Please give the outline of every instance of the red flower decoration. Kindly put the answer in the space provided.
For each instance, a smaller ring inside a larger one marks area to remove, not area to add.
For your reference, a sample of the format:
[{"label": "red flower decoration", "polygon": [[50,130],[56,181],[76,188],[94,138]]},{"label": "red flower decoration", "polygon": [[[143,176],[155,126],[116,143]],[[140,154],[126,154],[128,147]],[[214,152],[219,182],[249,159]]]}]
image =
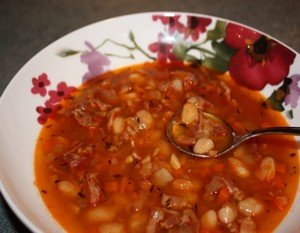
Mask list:
[{"label": "red flower decoration", "polygon": [[77,89],[74,87],[70,87],[64,82],[60,82],[57,86],[57,90],[55,91],[49,91],[49,97],[50,95],[49,103],[53,105],[58,103],[59,102],[64,98],[68,96],[73,91]]},{"label": "red flower decoration", "polygon": [[185,34],[185,39],[187,39],[190,35],[192,39],[193,40],[195,41],[199,39],[200,34],[206,31],[206,27],[211,24],[212,20],[209,18],[200,17],[192,16],[187,16],[188,21],[187,23],[187,27],[186,27],[184,32]]},{"label": "red flower decoration", "polygon": [[296,55],[291,51],[282,45],[264,36],[259,33],[241,26],[229,23],[226,28],[226,32],[225,43],[231,47],[236,48],[237,50],[236,54],[231,57],[229,67],[229,71],[233,79],[239,84],[254,90],[260,90],[264,88],[266,84],[277,85],[288,75],[290,66],[293,62]]},{"label": "red flower decoration", "polygon": [[46,101],[45,104],[45,106],[38,106],[36,109],[36,111],[40,114],[38,118],[37,117],[38,123],[39,123],[43,125],[44,124],[45,124],[48,118],[53,111],[55,107],[56,106],[54,106],[48,101]]},{"label": "red flower decoration", "polygon": [[161,20],[159,21],[161,21],[163,25],[168,25],[168,30],[171,35],[175,33],[174,32],[178,31],[179,32],[183,32],[184,28],[184,25],[179,21],[180,15],[171,16],[157,15],[153,15],[152,17],[153,21]]},{"label": "red flower decoration", "polygon": [[157,60],[162,63],[166,63],[168,60],[173,61],[177,61],[177,59],[175,55],[172,51],[173,45],[169,43],[165,42],[165,38],[161,32],[158,36],[158,42],[153,43],[149,45],[149,50],[154,53],[157,53]]},{"label": "red flower decoration", "polygon": [[47,74],[43,73],[42,74],[37,77],[39,78],[32,78],[32,82],[33,86],[31,89],[31,93],[34,94],[40,94],[41,96],[45,96],[47,92],[45,87],[50,85],[50,81],[47,76]]}]

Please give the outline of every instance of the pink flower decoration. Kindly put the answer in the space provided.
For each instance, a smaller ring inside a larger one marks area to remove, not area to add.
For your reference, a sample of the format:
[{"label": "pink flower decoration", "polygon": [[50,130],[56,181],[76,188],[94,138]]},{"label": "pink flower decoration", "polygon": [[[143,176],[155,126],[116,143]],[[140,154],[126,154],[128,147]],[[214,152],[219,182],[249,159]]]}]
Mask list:
[{"label": "pink flower decoration", "polygon": [[39,78],[32,78],[33,87],[31,89],[31,93],[34,94],[40,94],[41,96],[45,96],[47,92],[46,87],[50,85],[50,81],[47,76],[47,74],[43,73],[42,74],[37,77]]},{"label": "pink flower decoration", "polygon": [[110,64],[110,60],[105,56],[96,50],[96,49],[90,42],[86,41],[85,44],[90,50],[90,51],[83,53],[80,57],[82,62],[88,65],[88,71],[83,77],[83,82],[85,82],[105,72]]},{"label": "pink flower decoration", "polygon": [[50,104],[54,105],[60,102],[63,98],[68,97],[70,93],[77,89],[74,87],[70,87],[64,82],[60,82],[57,86],[57,90],[55,91],[51,90],[50,92],[49,90],[49,97],[50,95],[49,104]]},{"label": "pink flower decoration", "polygon": [[165,63],[169,60],[172,61],[177,61],[177,59],[175,55],[172,51],[173,45],[169,43],[164,42],[164,37],[162,33],[161,32],[158,36],[158,41],[153,43],[148,46],[149,50],[154,53],[157,53],[157,58],[158,62]]},{"label": "pink flower decoration", "polygon": [[193,16],[187,16],[188,19],[187,26],[184,31],[185,37],[186,40],[190,35],[193,41],[197,41],[199,38],[200,34],[206,31],[206,27],[210,25],[212,21],[210,18],[199,17]]},{"label": "pink flower decoration", "polygon": [[37,119],[39,121],[37,122],[41,124],[41,125],[45,124],[50,115],[53,111],[55,107],[56,106],[54,106],[48,101],[46,101],[45,104],[45,106],[38,106],[36,109],[36,111],[40,114]]},{"label": "pink flower decoration", "polygon": [[176,31],[181,32],[183,32],[184,28],[184,25],[179,21],[180,15],[171,16],[157,15],[153,15],[152,17],[153,21],[161,20],[159,21],[161,21],[163,25],[167,25],[168,27],[168,31],[171,35],[175,33]]},{"label": "pink flower decoration", "polygon": [[290,108],[295,108],[297,105],[298,101],[300,97],[300,75],[298,74],[291,76],[292,82],[289,86],[289,92],[286,96],[284,101],[286,105],[290,105],[292,107]]}]

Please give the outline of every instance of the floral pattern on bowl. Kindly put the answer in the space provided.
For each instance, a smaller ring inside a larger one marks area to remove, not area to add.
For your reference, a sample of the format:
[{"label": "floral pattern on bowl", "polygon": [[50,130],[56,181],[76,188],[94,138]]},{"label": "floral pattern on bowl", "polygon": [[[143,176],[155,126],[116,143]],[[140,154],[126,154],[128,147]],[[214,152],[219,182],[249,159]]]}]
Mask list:
[{"label": "floral pattern on bowl", "polygon": [[[115,41],[108,38],[96,46],[87,41],[84,41],[89,50],[81,51],[70,49],[63,49],[58,55],[62,57],[66,57],[80,54],[80,58],[81,62],[87,65],[88,72],[83,75],[82,82],[85,82],[92,78],[97,76],[108,70],[112,61],[109,57],[123,57],[117,54],[105,54],[101,52],[101,47],[107,43],[111,43],[117,46],[125,48],[129,54],[127,57],[123,56],[124,59],[135,59],[134,52],[141,52],[148,60],[155,60],[161,63],[180,63],[185,62],[197,64],[221,72],[229,72],[232,78],[240,85],[253,90],[261,90],[268,84],[274,86],[283,83],[280,87],[274,90],[272,94],[268,97],[268,105],[277,110],[282,111],[286,110],[289,117],[293,118],[293,109],[297,107],[300,95],[299,78],[299,73],[288,77],[290,68],[294,61],[296,54],[283,45],[263,34],[256,31],[240,25],[220,20],[215,20],[215,27],[211,29],[207,29],[214,21],[212,18],[193,15],[184,16],[179,14],[175,14],[171,16],[166,16],[162,14],[153,14],[151,19],[149,19],[149,23],[157,23],[162,25],[162,29],[157,36],[157,40],[149,44],[147,48],[144,48],[136,41],[134,32],[130,31],[128,33],[131,44],[126,44],[122,41]],[[39,106],[37,110],[39,114],[38,122],[44,124],[48,114],[54,106],[46,102],[46,107]],[[45,84],[40,90],[45,96]],[[211,49],[206,49],[208,44]],[[37,89],[31,89],[33,93]],[[34,82],[35,78],[31,81]]]}]

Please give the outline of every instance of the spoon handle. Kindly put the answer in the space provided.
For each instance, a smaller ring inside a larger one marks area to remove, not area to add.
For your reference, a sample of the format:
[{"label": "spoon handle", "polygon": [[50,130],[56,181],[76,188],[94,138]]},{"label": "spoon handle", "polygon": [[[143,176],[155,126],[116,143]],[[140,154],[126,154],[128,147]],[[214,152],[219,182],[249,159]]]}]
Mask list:
[{"label": "spoon handle", "polygon": [[238,139],[239,143],[244,142],[244,141],[249,139],[255,137],[262,135],[273,134],[287,134],[296,135],[300,135],[300,127],[270,127],[268,128],[258,129],[251,132],[242,136]]},{"label": "spoon handle", "polygon": [[231,151],[238,146],[243,142],[251,138],[263,135],[272,134],[283,134],[300,135],[300,127],[270,127],[268,128],[258,129],[250,132],[242,136],[236,138],[233,144],[225,150],[224,151],[219,153],[217,157],[219,157]]}]

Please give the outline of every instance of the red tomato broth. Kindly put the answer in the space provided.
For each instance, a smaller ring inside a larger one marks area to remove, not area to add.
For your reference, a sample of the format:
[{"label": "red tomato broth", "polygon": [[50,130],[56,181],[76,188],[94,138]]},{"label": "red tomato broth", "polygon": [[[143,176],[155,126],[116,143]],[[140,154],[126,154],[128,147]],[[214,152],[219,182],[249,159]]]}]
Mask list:
[{"label": "red tomato broth", "polygon": [[[42,129],[36,144],[35,163],[36,185],[40,191],[44,202],[52,215],[68,232],[101,232],[114,229],[118,232],[146,232],[153,218],[152,213],[164,213],[164,217],[156,222],[156,232],[175,232],[187,226],[195,232],[229,232],[233,228],[240,230],[242,221],[247,217],[239,211],[237,216],[231,224],[224,224],[217,217],[217,224],[209,230],[201,218],[207,210],[214,210],[217,214],[223,205],[231,201],[237,203],[251,196],[257,199],[263,204],[263,211],[255,216],[249,218],[255,223],[257,232],[272,232],[289,210],[295,195],[298,184],[299,159],[295,140],[288,136],[265,136],[246,142],[233,152],[219,159],[206,160],[190,157],[176,150],[168,141],[165,134],[165,129],[168,121],[173,115],[178,113],[191,94],[205,99],[203,107],[206,111],[214,114],[225,120],[240,134],[266,125],[271,126],[288,125],[281,114],[269,108],[261,94],[237,86],[228,75],[221,75],[203,68],[188,66],[164,66],[154,63],[146,63],[109,72],[98,77],[83,85],[67,99],[63,100],[61,109],[57,110]],[[260,180],[257,175],[260,165],[265,157],[271,157],[278,166],[275,175],[268,180]],[[242,162],[250,174],[246,177],[240,177],[229,160],[232,157]],[[188,222],[183,224],[183,220],[168,229],[162,227],[173,214],[182,218],[187,216]],[[232,185],[245,195],[239,201],[228,191]],[[104,207],[111,215],[93,217],[93,210]],[[114,123],[118,117],[125,121],[123,129],[116,133]],[[166,171],[173,177],[167,182],[161,185],[160,172],[166,179]],[[214,181],[223,187],[216,187],[212,195],[207,191]],[[174,79],[182,80],[181,88],[171,86]],[[169,203],[175,200],[183,206],[177,206]],[[150,116],[140,110],[150,113],[152,121],[147,125]],[[178,159],[171,162],[172,153]],[[180,168],[176,167],[176,161],[180,163]],[[231,184],[224,185],[224,179]],[[141,117],[136,116],[138,111]]]}]

